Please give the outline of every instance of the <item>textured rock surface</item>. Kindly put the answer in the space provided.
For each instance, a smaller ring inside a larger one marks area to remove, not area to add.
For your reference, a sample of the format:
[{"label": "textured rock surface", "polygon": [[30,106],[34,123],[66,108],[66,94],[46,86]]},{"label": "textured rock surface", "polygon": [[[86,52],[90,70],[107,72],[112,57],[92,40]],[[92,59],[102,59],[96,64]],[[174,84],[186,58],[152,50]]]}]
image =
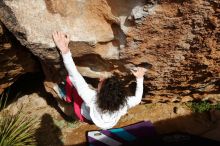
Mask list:
[{"label": "textured rock surface", "polygon": [[[99,42],[104,42],[112,40],[114,36],[111,27],[106,20],[112,21],[116,21],[115,17],[110,13],[110,9],[104,0],[87,1],[83,0],[79,1],[59,0],[37,0],[39,1],[31,0],[21,0],[17,1],[5,0],[2,4],[5,7],[4,11],[7,13],[11,12],[10,14],[11,16],[13,12],[16,19],[17,28],[12,28],[22,31],[23,35],[26,39],[22,38],[19,34],[17,36],[22,43],[26,45],[39,44],[39,47],[46,48],[54,47],[54,44],[51,38],[51,33],[56,30],[68,32],[72,41],[82,41],[94,43]],[[12,22],[15,21],[12,16]]]},{"label": "textured rock surface", "polygon": [[38,0],[37,2],[33,0],[2,0],[0,3],[0,14],[1,20],[23,45],[27,46],[33,54],[39,57],[46,76],[46,86],[49,91],[54,82],[60,82],[65,76],[65,72],[58,52],[55,48],[50,34],[55,30],[61,30],[69,33],[71,37],[71,42],[70,47],[76,63],[80,68],[83,75],[92,78],[103,75],[107,76],[112,73],[114,73],[124,78],[129,87],[133,87],[132,79],[127,67],[134,65],[147,65],[151,67],[145,80],[145,93],[146,101],[185,101],[195,99],[211,99],[219,100],[220,78],[220,2],[217,0],[191,0],[187,1],[171,0],[162,0],[158,1],[150,0],[132,0],[128,1],[122,0],[87,0],[70,1],[68,0]]},{"label": "textured rock surface", "polygon": [[[193,0],[187,2],[183,1],[163,1],[151,8],[151,14],[144,18],[143,17],[141,22],[129,32],[130,36],[126,39],[129,47],[124,49],[121,53],[121,57],[129,58],[130,61],[136,64],[144,63],[146,62],[152,64],[153,68],[159,75],[148,75],[149,79],[146,83],[149,93],[163,97],[176,97],[172,99],[178,101],[181,99],[188,100],[191,98],[197,99],[198,98],[210,98],[214,97],[219,100],[220,76],[220,45],[219,34],[220,29],[219,24],[220,20],[219,5],[219,1]],[[166,98],[161,98],[161,101],[166,101]]]},{"label": "textured rock surface", "polygon": [[0,22],[0,65],[1,63],[0,70],[0,95],[4,90],[4,89],[11,85],[12,83],[16,81],[19,76],[27,72],[35,72],[40,70],[40,66],[37,63],[35,59],[33,59],[33,55],[24,47],[17,41],[13,35],[6,30],[4,26]]}]

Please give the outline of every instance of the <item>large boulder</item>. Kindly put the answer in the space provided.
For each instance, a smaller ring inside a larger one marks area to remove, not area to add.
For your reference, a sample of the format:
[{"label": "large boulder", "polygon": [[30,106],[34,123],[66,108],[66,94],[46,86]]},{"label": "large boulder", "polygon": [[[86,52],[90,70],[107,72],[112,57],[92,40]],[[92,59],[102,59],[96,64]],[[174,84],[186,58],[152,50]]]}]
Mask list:
[{"label": "large boulder", "polygon": [[55,48],[51,35],[54,30],[63,31],[69,34],[71,39],[70,48],[80,72],[89,79],[101,76],[108,76],[115,74],[123,78],[128,87],[133,89],[133,79],[128,69],[135,65],[146,66],[150,68],[145,79],[145,93],[146,101],[160,102],[173,101],[186,101],[196,99],[205,99],[216,100],[220,99],[219,91],[220,87],[220,42],[219,38],[220,34],[220,2],[217,0],[208,1],[204,0],[192,0],[188,1],[170,0],[147,0],[76,0],[2,0],[0,3],[0,16],[1,20],[23,45],[29,48],[30,52],[39,58],[46,77],[45,86],[52,92],[53,85],[63,80],[66,75],[59,53]]},{"label": "large boulder", "polygon": [[4,27],[2,23],[0,23],[0,65],[1,63],[0,70],[0,94],[8,87],[16,81],[21,75],[26,73],[29,72],[39,72],[40,70],[40,66],[37,62],[35,58],[33,58],[33,54],[29,52],[29,50],[20,44],[12,34]]}]

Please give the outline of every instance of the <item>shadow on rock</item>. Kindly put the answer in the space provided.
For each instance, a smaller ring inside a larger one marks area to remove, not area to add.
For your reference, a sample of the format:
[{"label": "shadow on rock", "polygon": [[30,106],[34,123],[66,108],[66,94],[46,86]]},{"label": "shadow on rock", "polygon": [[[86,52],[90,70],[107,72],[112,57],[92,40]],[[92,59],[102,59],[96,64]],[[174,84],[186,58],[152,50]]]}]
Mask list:
[{"label": "shadow on rock", "polygon": [[64,145],[61,139],[62,133],[61,134],[61,129],[57,126],[55,124],[51,116],[52,115],[46,114],[45,113],[42,117],[40,127],[37,129],[35,134],[36,138],[37,146],[62,146]]}]

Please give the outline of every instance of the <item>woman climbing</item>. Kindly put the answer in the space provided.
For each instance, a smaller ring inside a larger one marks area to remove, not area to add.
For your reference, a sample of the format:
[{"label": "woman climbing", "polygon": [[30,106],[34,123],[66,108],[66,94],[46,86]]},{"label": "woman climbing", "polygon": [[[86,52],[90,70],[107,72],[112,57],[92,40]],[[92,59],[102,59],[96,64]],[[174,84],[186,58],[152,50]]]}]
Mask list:
[{"label": "woman climbing", "polygon": [[[62,56],[65,67],[68,73],[66,90],[67,92],[66,96],[65,101],[74,103],[74,110],[78,118],[82,121],[92,121],[94,124],[102,129],[107,129],[111,128],[116,125],[119,120],[122,116],[126,114],[128,109],[137,105],[141,102],[143,91],[143,84],[144,76],[146,69],[141,67],[137,67],[135,71],[133,69],[132,72],[136,79],[136,83],[137,83],[136,87],[135,96],[128,96],[130,97],[125,96],[125,92],[124,88],[118,78],[112,77],[106,79],[102,79],[98,85],[97,91],[90,88],[82,76],[78,71],[74,62],[68,45],[70,41],[68,36],[62,32],[53,32],[53,38],[56,45],[60,51]],[[73,94],[74,100],[70,95]]]}]

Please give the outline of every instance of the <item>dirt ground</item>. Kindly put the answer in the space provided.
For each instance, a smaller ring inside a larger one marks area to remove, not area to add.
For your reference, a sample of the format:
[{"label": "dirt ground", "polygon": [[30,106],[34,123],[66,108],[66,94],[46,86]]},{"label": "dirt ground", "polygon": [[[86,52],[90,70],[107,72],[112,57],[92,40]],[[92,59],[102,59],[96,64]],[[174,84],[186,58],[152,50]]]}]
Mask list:
[{"label": "dirt ground", "polygon": [[[64,115],[58,104],[52,95],[48,94],[43,87],[42,82],[38,77],[31,75],[31,78],[34,77],[34,80],[28,78],[27,81],[23,80],[18,83],[10,88],[9,97],[13,100],[9,100],[8,105],[6,109],[10,114],[14,114],[21,110],[25,115],[35,117],[39,120],[39,126],[36,130],[35,134],[37,143],[38,146],[86,146],[86,132],[92,130],[99,129],[94,125],[80,122],[71,117]],[[123,116],[115,127],[120,127],[139,122],[145,120],[150,121],[154,124],[155,128],[158,133],[185,132],[202,136],[216,140],[220,141],[220,111],[214,111],[206,113],[198,114],[192,113],[190,109],[183,103],[169,103],[155,103],[147,104],[143,103],[129,110],[127,114]],[[31,80],[32,84],[27,84]]]},{"label": "dirt ground", "polygon": [[[22,106],[23,113],[29,116],[33,116],[39,118],[39,126],[36,131],[37,144],[40,146],[82,146],[86,145],[86,132],[92,130],[98,129],[95,125],[79,122],[71,118],[64,115],[57,105],[57,104],[52,98],[54,97],[46,97],[37,93],[31,93],[33,94],[23,96],[19,98],[14,102],[13,102],[6,108],[12,113],[16,113]],[[128,111],[126,115],[121,118],[119,122],[115,127],[120,127],[139,122],[144,120],[151,121],[154,125],[158,133],[185,132],[198,135],[220,141],[220,115],[218,111],[213,111],[208,113],[196,114],[192,113],[186,105],[182,103],[164,103],[146,104],[142,103]]]}]

